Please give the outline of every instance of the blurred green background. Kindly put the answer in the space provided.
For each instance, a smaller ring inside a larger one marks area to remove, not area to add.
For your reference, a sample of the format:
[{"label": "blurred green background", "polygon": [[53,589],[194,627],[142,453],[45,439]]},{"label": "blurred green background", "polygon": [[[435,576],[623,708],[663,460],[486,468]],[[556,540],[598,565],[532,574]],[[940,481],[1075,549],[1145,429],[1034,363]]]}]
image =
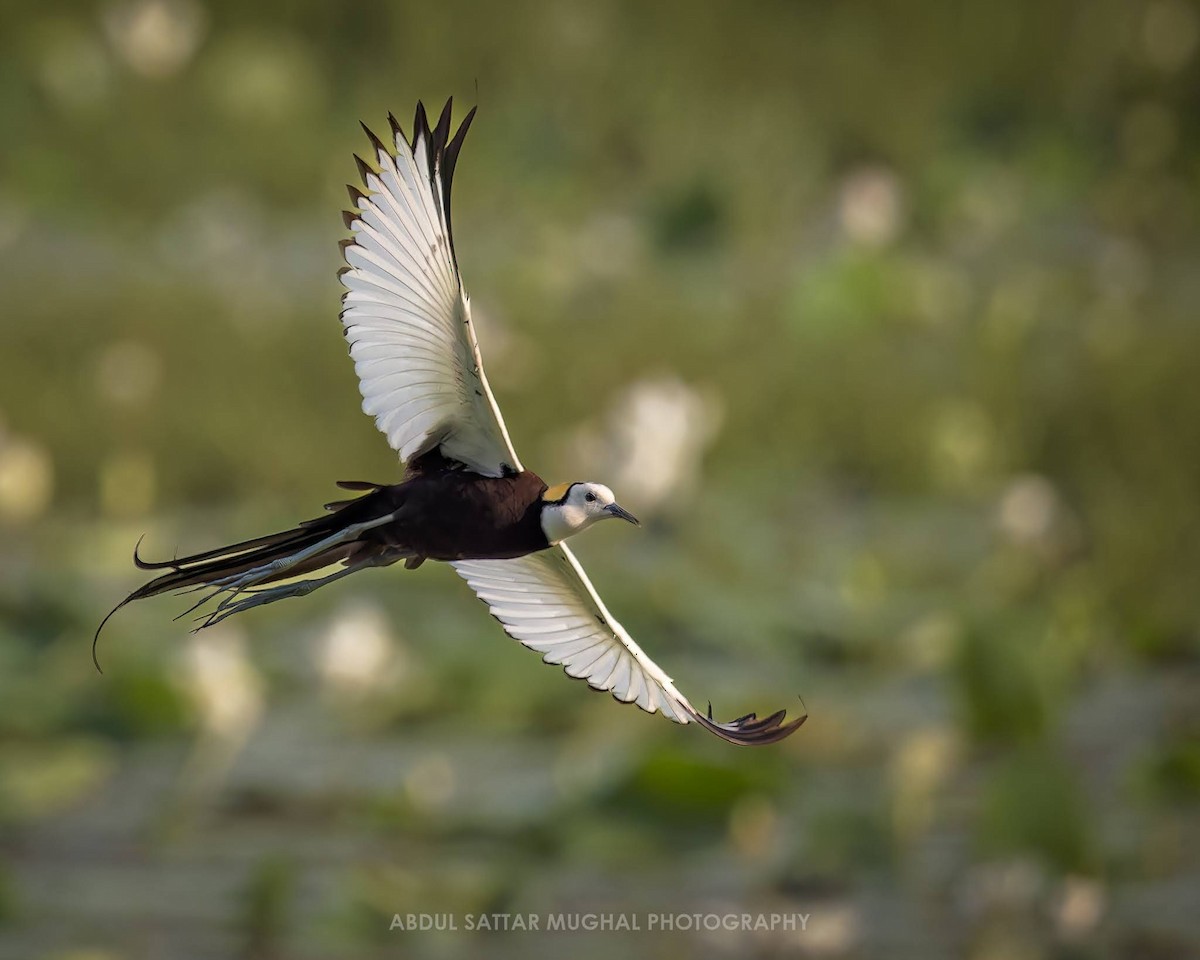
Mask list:
[{"label": "blurred green background", "polygon": [[[1200,242],[1200,9],[1185,0],[937,3],[234,3],[229,0],[103,0],[70,5],[5,4],[0,71],[0,957],[76,959],[606,956],[649,949],[666,956],[1184,957],[1200,951],[1200,522]],[[315,516],[339,479],[397,479],[395,458],[362,412],[337,318],[340,217],[362,132],[450,95],[479,109],[455,183],[456,244],[493,384],[524,462],[549,479],[604,479],[647,526],[590,532],[576,548],[611,607],[686,693],[724,718],[805,701],[809,723],[782,746],[745,751],[589,693],[506,638],[448,568],[376,571],[191,637],[178,599],[127,607],[107,628],[99,677],[87,654],[95,623],[138,579],[128,557],[139,534],[149,557],[200,550]],[[393,913],[425,912],[806,912],[805,933],[412,934],[388,931]]]}]

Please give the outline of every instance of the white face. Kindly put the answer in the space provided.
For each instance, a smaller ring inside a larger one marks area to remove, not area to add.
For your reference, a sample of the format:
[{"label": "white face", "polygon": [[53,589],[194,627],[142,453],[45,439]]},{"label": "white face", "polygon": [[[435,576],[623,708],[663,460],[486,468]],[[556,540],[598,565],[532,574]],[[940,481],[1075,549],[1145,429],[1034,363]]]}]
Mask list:
[{"label": "white face", "polygon": [[617,504],[610,488],[599,483],[579,482],[571,484],[562,502],[548,503],[542,509],[542,529],[551,543],[556,543],[585,529],[601,519],[618,518],[637,524],[637,520]]}]

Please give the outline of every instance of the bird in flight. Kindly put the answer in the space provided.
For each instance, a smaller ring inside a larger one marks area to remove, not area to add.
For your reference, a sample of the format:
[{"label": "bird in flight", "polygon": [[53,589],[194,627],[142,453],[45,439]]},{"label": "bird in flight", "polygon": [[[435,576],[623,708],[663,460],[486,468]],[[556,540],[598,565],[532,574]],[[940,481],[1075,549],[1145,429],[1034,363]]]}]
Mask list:
[{"label": "bird in flight", "polygon": [[799,728],[807,714],[788,721],[784,709],[760,719],[753,713],[723,724],[695,708],[607,609],[565,541],[603,519],[638,522],[602,483],[578,482],[549,485],[521,464],[485,375],[466,294],[459,274],[451,228],[451,185],[455,167],[475,110],[471,110],[452,137],[450,100],[431,129],[423,104],[417,105],[411,142],[390,114],[390,141],[386,144],[363,125],[371,144],[372,164],[355,157],[364,188],[349,186],[352,207],[343,217],[352,237],[341,242],[345,259],[341,320],[360,385],[363,405],[406,467],[401,483],[339,482],[359,496],[325,505],[329,515],[303,522],[294,529],[165,562],[147,562],[134,550],[135,565],[160,573],[120,602],[99,626],[92,648],[109,617],[128,602],[175,591],[199,593],[199,601],[182,615],[207,608],[198,618],[201,629],[252,608],[310,592],[363,569],[400,562],[412,570],[427,560],[447,561],[470,586],[509,635],[596,689],[682,724],[696,723],[729,742],[748,745],[778,742]]}]

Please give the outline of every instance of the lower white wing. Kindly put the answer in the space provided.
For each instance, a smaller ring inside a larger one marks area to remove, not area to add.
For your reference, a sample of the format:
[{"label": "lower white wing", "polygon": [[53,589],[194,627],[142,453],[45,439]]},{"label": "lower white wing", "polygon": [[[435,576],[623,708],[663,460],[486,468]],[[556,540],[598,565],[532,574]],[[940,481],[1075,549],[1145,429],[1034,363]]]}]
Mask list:
[{"label": "lower white wing", "polygon": [[453,561],[452,566],[464,578],[509,635],[527,647],[541,653],[545,662],[562,665],[568,675],[586,680],[595,689],[608,691],[621,702],[633,702],[649,713],[659,712],[679,724],[695,722],[732,743],[757,744],[776,742],[792,733],[807,719],[805,714],[785,725],[783,709],[760,721],[753,713],[724,725],[697,711],[606,609],[579,563],[566,546],[560,545],[516,559]]}]

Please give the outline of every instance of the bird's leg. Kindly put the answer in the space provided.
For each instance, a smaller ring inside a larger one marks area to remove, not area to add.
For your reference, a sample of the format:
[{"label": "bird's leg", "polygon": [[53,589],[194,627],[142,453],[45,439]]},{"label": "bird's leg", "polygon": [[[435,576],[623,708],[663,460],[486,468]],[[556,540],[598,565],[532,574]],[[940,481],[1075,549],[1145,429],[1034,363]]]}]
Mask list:
[{"label": "bird's leg", "polygon": [[[306,596],[321,587],[368,567],[388,565],[401,557],[384,553],[368,557],[324,577],[299,581],[292,583],[254,589],[243,588],[239,593],[231,593],[207,616],[200,618],[204,621],[195,629],[200,630],[212,626],[237,613],[286,598]],[[238,599],[239,594],[245,594]]]}]

